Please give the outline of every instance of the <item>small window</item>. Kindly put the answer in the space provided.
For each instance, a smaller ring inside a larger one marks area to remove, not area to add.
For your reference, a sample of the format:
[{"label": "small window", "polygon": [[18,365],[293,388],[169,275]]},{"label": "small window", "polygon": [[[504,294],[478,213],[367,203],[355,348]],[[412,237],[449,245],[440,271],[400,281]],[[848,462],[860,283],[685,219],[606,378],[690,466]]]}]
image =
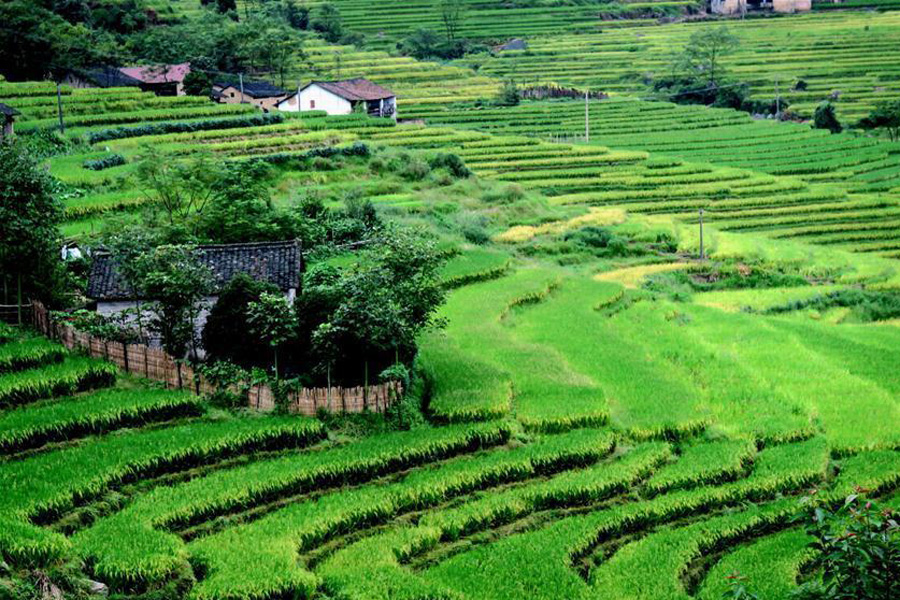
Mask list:
[{"label": "small window", "polygon": [[235,97],[235,93],[233,92],[231,92],[230,95],[230,97],[233,97],[231,98]]},{"label": "small window", "polygon": [[311,109],[315,109],[315,100],[311,100],[310,103],[310,107]]}]

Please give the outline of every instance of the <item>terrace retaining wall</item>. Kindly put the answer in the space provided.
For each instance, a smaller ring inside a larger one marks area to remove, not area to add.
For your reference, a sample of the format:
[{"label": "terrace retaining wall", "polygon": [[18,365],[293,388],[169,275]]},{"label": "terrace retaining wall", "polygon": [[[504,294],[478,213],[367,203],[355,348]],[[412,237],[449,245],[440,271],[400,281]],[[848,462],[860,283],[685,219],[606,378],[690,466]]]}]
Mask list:
[{"label": "terrace retaining wall", "polygon": [[[189,390],[199,395],[216,392],[217,388],[187,364],[174,358],[162,349],[149,347],[143,344],[132,344],[107,340],[75,330],[70,324],[52,319],[49,311],[39,301],[31,304],[31,316],[34,327],[47,337],[57,340],[69,349],[80,349],[90,356],[107,360],[128,373],[162,383],[168,388]],[[291,413],[313,416],[320,410],[336,413],[384,412],[394,401],[402,396],[402,385],[391,382],[371,386],[318,388],[304,388],[287,391],[286,408]],[[275,391],[267,384],[255,384],[248,387],[248,406],[264,412],[273,411],[277,406]]]}]

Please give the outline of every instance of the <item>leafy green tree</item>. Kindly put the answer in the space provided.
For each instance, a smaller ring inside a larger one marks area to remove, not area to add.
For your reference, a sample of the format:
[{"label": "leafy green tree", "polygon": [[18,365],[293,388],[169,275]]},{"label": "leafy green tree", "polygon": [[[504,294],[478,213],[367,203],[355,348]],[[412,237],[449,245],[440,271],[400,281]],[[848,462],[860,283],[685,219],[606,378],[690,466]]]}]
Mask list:
[{"label": "leafy green tree", "polygon": [[682,68],[693,74],[700,80],[705,81],[710,88],[718,88],[726,74],[721,64],[723,57],[730,55],[739,47],[739,39],[730,32],[726,25],[716,28],[701,28],[692,34],[680,58]]},{"label": "leafy green tree", "polygon": [[826,100],[819,104],[815,110],[814,115],[814,127],[820,129],[827,129],[833,133],[839,133],[844,129],[837,117],[834,104]]},{"label": "leafy green tree", "polygon": [[3,275],[4,301],[10,303],[12,293],[25,299],[29,298],[53,301],[58,295],[63,275],[59,258],[60,238],[58,227],[63,217],[63,205],[53,197],[51,176],[22,147],[15,138],[0,139],[0,240],[0,271]]},{"label": "leafy green tree", "polygon": [[44,79],[49,76],[58,82],[70,70],[95,64],[99,55],[106,57],[117,54],[117,46],[107,33],[90,29],[82,24],[73,24],[35,3],[21,0],[0,3],[0,74],[12,81]]},{"label": "leafy green tree", "polygon": [[311,13],[310,24],[313,30],[321,34],[324,39],[331,43],[338,43],[344,35],[344,29],[342,19],[338,8],[333,3],[325,2],[316,7]]},{"label": "leafy green tree", "polygon": [[210,269],[198,261],[195,247],[187,245],[163,245],[141,255],[135,266],[141,286],[147,298],[152,299],[151,306],[150,330],[160,335],[164,349],[174,357],[183,357],[189,348],[196,357],[198,347],[195,326],[195,322],[200,309],[199,302],[212,293],[214,280]]},{"label": "leafy green tree", "polygon": [[123,226],[111,228],[104,231],[101,242],[103,246],[109,253],[116,266],[118,272],[130,292],[130,296],[137,299],[134,313],[140,339],[145,339],[145,330],[143,300],[147,296],[142,277],[144,273],[141,266],[141,257],[152,250],[158,243],[158,239],[153,230],[139,224],[128,223]]},{"label": "leafy green tree", "polygon": [[213,186],[213,196],[203,210],[191,222],[191,230],[200,241],[212,243],[230,243],[283,240],[296,237],[296,218],[291,212],[277,208],[271,200],[268,183],[269,168],[265,163],[237,162],[220,165],[218,178]]},{"label": "leafy green tree", "polygon": [[207,97],[211,94],[212,80],[208,74],[199,70],[193,70],[184,77],[183,86],[185,94],[191,96],[203,96]]},{"label": "leafy green tree", "polygon": [[287,69],[296,62],[296,58],[300,52],[300,47],[296,38],[296,33],[284,23],[271,19],[259,19],[254,21],[256,29],[256,35],[248,40],[247,52],[255,66],[258,70],[277,73],[279,77],[279,82],[282,87],[285,86]]},{"label": "leafy green tree", "polygon": [[817,566],[821,568],[822,580],[809,583],[798,590],[794,597],[806,600],[894,600],[900,597],[900,529],[895,514],[889,509],[880,510],[873,502],[865,500],[858,493],[847,497],[842,506],[835,511],[826,506],[811,506],[807,515],[807,531],[814,539],[810,547],[817,553]]},{"label": "leafy green tree", "polygon": [[405,55],[414,57],[420,60],[438,56],[441,40],[438,34],[434,30],[425,28],[419,28],[414,32],[398,43],[398,49]]},{"label": "leafy green tree", "polygon": [[207,154],[201,154],[194,158],[184,161],[163,153],[153,146],[144,148],[142,159],[138,166],[137,173],[145,195],[151,204],[163,212],[170,225],[185,221],[197,213],[202,213],[215,191],[214,184],[219,180],[220,174],[219,166]]},{"label": "leafy green tree", "polygon": [[233,362],[245,368],[261,365],[261,357],[265,355],[268,347],[252,332],[248,319],[248,307],[251,302],[258,302],[263,292],[278,293],[277,288],[268,283],[262,282],[242,273],[232,278],[221,291],[208,316],[202,335],[203,347],[209,359]]},{"label": "leafy green tree", "polygon": [[337,352],[349,349],[362,359],[366,376],[370,360],[389,355],[395,363],[400,356],[413,356],[417,336],[425,329],[444,324],[435,314],[445,297],[438,274],[443,259],[436,249],[434,242],[423,231],[393,226],[387,228],[376,244],[364,252],[356,266],[344,273],[334,285],[334,294],[337,304],[327,320],[320,324],[313,335],[313,342],[320,352],[321,364],[332,364],[338,360]]},{"label": "leafy green tree", "polygon": [[251,332],[269,345],[273,352],[275,378],[279,379],[279,348],[294,338],[296,334],[297,322],[296,314],[289,300],[283,294],[263,292],[257,301],[251,301],[248,305],[247,319]]},{"label": "leafy green tree", "polygon": [[881,129],[885,130],[892,141],[900,141],[900,100],[894,100],[878,104],[870,115],[859,121],[858,127],[868,130],[874,130]]},{"label": "leafy green tree", "polygon": [[456,40],[459,29],[465,17],[466,5],[465,0],[440,0],[438,7],[439,14],[445,30],[445,34],[448,41]]},{"label": "leafy green tree", "polygon": [[517,106],[521,101],[521,94],[516,84],[511,80],[506,80],[497,97],[496,104],[500,106]]}]

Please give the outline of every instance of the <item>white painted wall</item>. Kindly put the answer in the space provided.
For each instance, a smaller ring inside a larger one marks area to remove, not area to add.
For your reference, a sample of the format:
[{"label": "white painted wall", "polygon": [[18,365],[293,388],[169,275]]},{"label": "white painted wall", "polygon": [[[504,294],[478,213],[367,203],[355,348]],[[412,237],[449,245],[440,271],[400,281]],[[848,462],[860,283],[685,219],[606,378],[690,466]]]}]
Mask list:
[{"label": "white painted wall", "polygon": [[297,102],[298,94],[284,100],[277,105],[278,110],[291,112],[317,110],[324,110],[330,115],[343,115],[352,113],[352,105],[349,101],[326,90],[317,85],[313,84],[301,91],[299,95],[299,108]]}]

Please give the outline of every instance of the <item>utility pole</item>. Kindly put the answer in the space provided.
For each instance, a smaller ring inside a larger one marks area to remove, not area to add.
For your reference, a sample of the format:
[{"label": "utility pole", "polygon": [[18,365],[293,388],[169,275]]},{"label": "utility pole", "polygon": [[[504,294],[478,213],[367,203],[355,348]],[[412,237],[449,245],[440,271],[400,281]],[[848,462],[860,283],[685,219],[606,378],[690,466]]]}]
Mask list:
[{"label": "utility pole", "polygon": [[585,142],[589,142],[589,92],[586,88],[585,93]]},{"label": "utility pole", "polygon": [[60,84],[61,83],[57,82],[56,86],[58,106],[58,114],[60,129],[62,133],[65,133],[65,128],[64,124],[62,103],[61,98],[61,93]]},{"label": "utility pole", "polygon": [[781,111],[780,110],[780,100],[779,81],[777,78],[775,81],[776,111],[776,118],[780,118]]},{"label": "utility pole", "polygon": [[239,73],[240,98],[240,103],[243,104],[244,102],[244,90],[242,73]]},{"label": "utility pole", "polygon": [[704,246],[703,223],[703,219],[704,211],[701,207],[699,210],[699,226],[700,242],[699,246],[700,250],[700,258],[701,260],[705,258]]}]

